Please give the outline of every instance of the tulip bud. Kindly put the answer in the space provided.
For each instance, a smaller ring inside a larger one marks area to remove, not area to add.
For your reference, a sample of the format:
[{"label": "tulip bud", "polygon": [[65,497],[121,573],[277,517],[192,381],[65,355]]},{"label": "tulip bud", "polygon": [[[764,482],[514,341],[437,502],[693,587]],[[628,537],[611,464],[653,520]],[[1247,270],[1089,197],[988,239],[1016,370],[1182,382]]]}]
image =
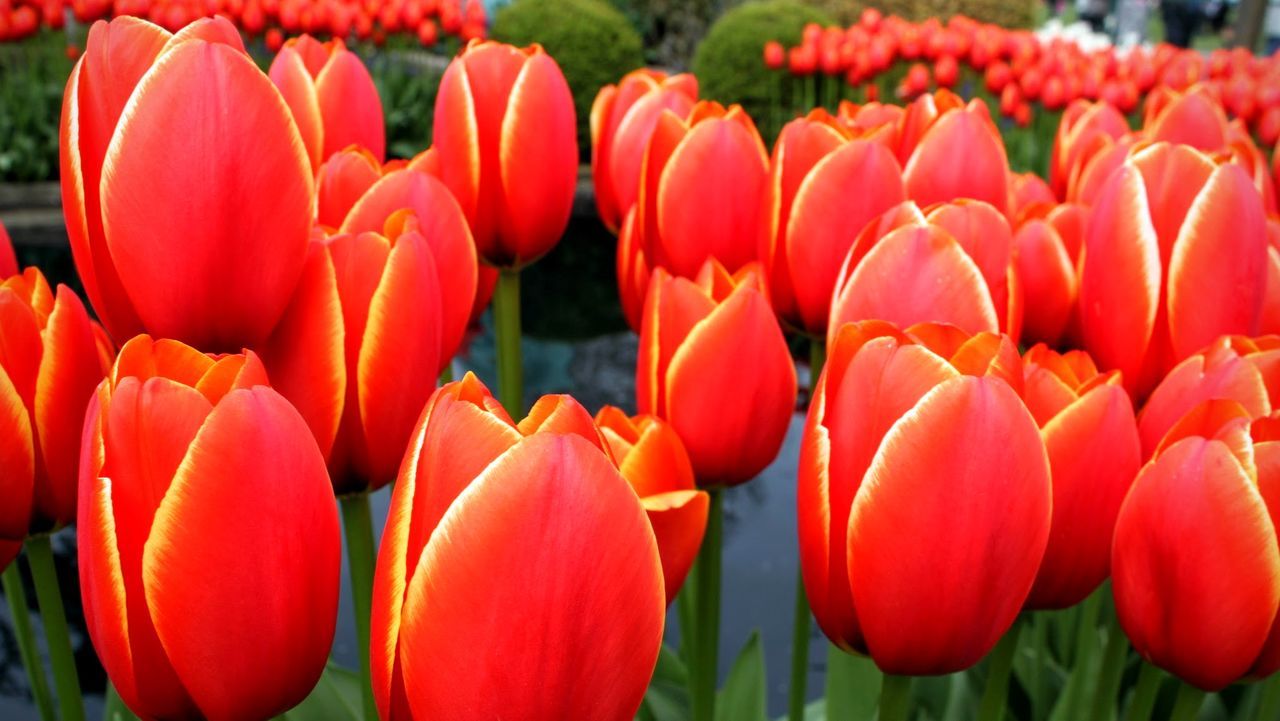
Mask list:
[{"label": "tulip bud", "polygon": [[303,419],[283,397],[266,386],[266,373],[254,353],[210,357],[178,342],[138,336],[124,346],[109,377],[103,381],[89,405],[81,463],[79,511],[79,559],[83,605],[90,637],[112,683],[130,710],[145,718],[267,719],[287,711],[310,693],[325,666],[334,633],[339,590],[340,548],[338,518],[322,457]]},{"label": "tulip bud", "polygon": [[942,112],[921,136],[903,170],[908,196],[922,206],[964,198],[980,200],[990,204],[1002,212],[1006,210],[1008,163],[1002,139],[990,117],[986,104],[980,101],[972,101],[965,107]]},{"label": "tulip bud", "polygon": [[275,326],[301,273],[311,221],[313,194],[312,173],[291,113],[272,84],[245,53],[233,25],[221,18],[197,21],[175,36],[145,21],[125,17],[92,26],[86,50],[68,80],[61,125],[62,194],[73,255],[90,301],[115,339],[128,338],[142,330],[214,350],[232,350],[261,343]]},{"label": "tulip bud", "polygon": [[[396,482],[374,581],[371,656],[373,690],[382,719],[456,720],[503,717],[515,708],[523,718],[632,718],[640,705],[659,652],[664,620],[663,569],[653,531],[637,496],[612,463],[602,437],[586,411],[568,396],[544,396],[520,424],[513,423],[487,389],[469,373],[463,380],[445,385],[431,398],[415,430]],[[495,623],[495,619],[517,619],[517,625]]]},{"label": "tulip bud", "polygon": [[971,336],[953,327],[927,324],[902,331],[880,320],[842,326],[829,347],[828,363],[814,390],[801,447],[798,501],[802,569],[809,602],[824,633],[843,649],[868,653],[885,673],[916,675],[949,673],[967,668],[981,659],[1013,623],[1034,582],[1050,535],[1051,511],[1050,467],[1036,423],[1018,395],[1023,379],[1016,347],[1009,338],[986,333]]},{"label": "tulip bud", "polygon": [[522,49],[493,42],[472,41],[444,72],[436,102],[434,137],[442,180],[456,196],[471,226],[479,256],[492,265],[518,268],[544,255],[558,242],[568,222],[577,181],[578,153],[572,95],[558,65],[538,44]]},{"label": "tulip bud", "polygon": [[[797,376],[787,346],[764,292],[758,265],[750,264],[732,276],[718,263],[709,259],[696,281],[675,277],[660,268],[653,273],[645,305],[636,378],[639,412],[656,415],[668,422],[684,442],[700,486],[735,485],[751,479],[773,461],[779,451],[795,405]],[[752,364],[739,363],[741,348],[753,348]]]},{"label": "tulip bud", "polygon": [[1092,103],[1080,100],[1072,103],[1064,112],[1056,133],[1052,153],[1050,157],[1049,180],[1057,197],[1066,199],[1069,179],[1081,170],[1077,168],[1097,150],[1106,138],[1116,140],[1129,131],[1127,120],[1109,103]]}]

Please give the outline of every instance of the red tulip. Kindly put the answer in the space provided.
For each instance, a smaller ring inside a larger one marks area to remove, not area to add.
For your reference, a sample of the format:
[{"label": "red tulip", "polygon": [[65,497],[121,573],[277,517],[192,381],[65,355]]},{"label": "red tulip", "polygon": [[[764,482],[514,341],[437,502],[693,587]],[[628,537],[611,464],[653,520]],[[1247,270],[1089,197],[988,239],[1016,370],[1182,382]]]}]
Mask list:
[{"label": "red tulip", "polygon": [[605,225],[616,233],[620,228],[623,218],[636,201],[641,175],[641,161],[662,110],[670,110],[683,118],[697,100],[698,89],[696,78],[690,74],[667,75],[659,70],[641,69],[629,73],[616,85],[607,85],[600,90],[593,103],[591,117],[592,141],[592,173],[598,212]]},{"label": "red tulip", "polygon": [[986,333],[970,336],[950,326],[924,325],[902,332],[880,320],[843,326],[830,346],[829,360],[814,392],[802,442],[798,496],[802,569],[809,602],[824,633],[844,649],[869,653],[880,669],[893,674],[940,674],[965,669],[980,660],[1013,623],[1034,582],[1050,533],[1051,505],[1050,469],[1037,426],[1011,382],[1021,387],[1022,373],[1016,347],[1009,338]]},{"label": "red tulip", "polygon": [[1002,138],[990,117],[985,103],[975,99],[964,107],[942,112],[920,138],[903,170],[908,196],[923,206],[965,198],[987,202],[1002,212],[1007,208],[1007,183],[1008,163]]},{"label": "red tulip", "polygon": [[252,354],[208,357],[178,342],[138,336],[123,347],[114,368],[89,404],[81,463],[79,510],[79,560],[82,597],[89,634],[111,681],[130,710],[148,718],[268,719],[289,709],[307,696],[324,668],[333,637],[339,592],[340,547],[338,519],[322,458],[304,421],[287,401],[267,386],[262,363]]},{"label": "red tulip", "polygon": [[[404,211],[387,222],[387,236],[356,226],[344,227],[345,233],[315,242],[299,290],[263,354],[275,386],[296,405],[311,427],[328,462],[336,492],[379,488],[393,480],[419,411],[434,390],[437,377],[462,342],[474,297],[474,272],[469,283],[460,282],[471,247],[465,220],[446,189],[437,181],[416,171],[400,170],[379,182],[380,186],[398,177],[419,176],[430,211],[415,215]],[[371,197],[365,196],[352,213],[358,213]]]},{"label": "red tulip", "polygon": [[1058,230],[1048,220],[1032,219],[1022,225],[1015,235],[1015,257],[1024,299],[1025,314],[1023,328],[1024,337],[1027,341],[1055,344],[1066,335],[1076,302],[1077,292],[1076,264]]},{"label": "red tulip", "polygon": [[1216,691],[1245,676],[1263,678],[1280,667],[1280,634],[1275,624],[1280,598],[1280,561],[1275,524],[1280,518],[1280,445],[1256,422],[1251,437],[1249,413],[1234,401],[1210,400],[1195,407],[1167,434],[1156,454],[1139,474],[1123,504],[1116,525],[1112,559],[1113,588],[1120,623],[1142,657],[1201,689]]},{"label": "red tulip", "polygon": [[684,582],[701,546],[709,508],[709,497],[705,491],[696,490],[693,468],[678,436],[670,426],[655,416],[643,415],[628,417],[620,408],[605,406],[594,418],[622,475],[639,496],[654,531],[662,563],[667,604],[672,603]]},{"label": "red tulip", "polygon": [[1176,363],[1223,334],[1253,335],[1258,327],[1266,286],[1267,252],[1262,201],[1242,168],[1233,164],[1216,165],[1211,159],[1188,147],[1160,143],[1137,153],[1112,174],[1093,209],[1080,278],[1080,303],[1084,344],[1102,368],[1122,370],[1126,387],[1141,397]]},{"label": "red tulip", "polygon": [[515,425],[484,386],[469,373],[463,380],[445,385],[432,397],[417,426],[396,482],[374,582],[371,655],[373,687],[381,718],[442,720],[511,717],[534,720],[578,718],[631,719],[642,700],[660,648],[664,617],[663,571],[657,544],[640,501],[616,469],[589,414],[568,396],[544,396],[526,419]]},{"label": "red tulip", "polygon": [[763,50],[763,56],[766,67],[772,70],[777,70],[783,68],[786,62],[783,46],[778,41],[769,41],[765,43]]},{"label": "red tulip", "polygon": [[940,322],[955,325],[968,333],[995,332],[1003,327],[1016,337],[1021,317],[1021,293],[1011,291],[1013,237],[1006,220],[992,207],[976,200],[936,206],[926,218],[912,202],[901,204],[865,227],[848,254],[837,280],[828,333],[830,343],[843,323],[880,318],[904,327],[921,322]]},{"label": "red tulip", "polygon": [[93,306],[115,339],[127,338],[142,330],[214,350],[250,347],[265,339],[281,315],[302,270],[312,215],[312,174],[292,118],[274,87],[243,50],[238,34],[226,19],[200,20],[173,37],[156,25],[126,17],[92,26],[86,50],[68,80],[61,125],[62,198],[76,266]]},{"label": "red tulip", "polygon": [[453,191],[469,221],[480,257],[492,265],[517,268],[542,256],[557,243],[568,222],[576,187],[578,159],[574,108],[569,88],[556,62],[538,44],[522,49],[493,42],[472,41],[444,72],[436,102],[434,137],[442,180]]},{"label": "red tulip", "polygon": [[1083,600],[1104,581],[1109,574],[1113,531],[1120,506],[1141,464],[1141,451],[1133,407],[1116,371],[1100,375],[1089,356],[1079,350],[1060,355],[1039,344],[1024,356],[1025,402],[1040,428],[1050,465],[1053,494],[1053,516],[1048,545],[1026,605],[1031,608],[1067,608]]},{"label": "red tulip", "polygon": [[321,225],[335,230],[340,227],[355,204],[383,175],[382,165],[372,153],[360,146],[352,146],[331,155],[318,169],[316,184],[317,222]]},{"label": "red tulip", "polygon": [[6,228],[0,222],[0,279],[6,278],[17,274],[19,269],[17,262],[16,255]]},{"label": "red tulip", "polygon": [[373,154],[380,162],[385,159],[385,129],[381,101],[369,72],[360,59],[338,38],[323,43],[306,34],[287,40],[272,62],[269,73],[293,114],[313,168],[317,169],[332,155],[352,145],[359,145]]},{"label": "red tulip", "polygon": [[58,286],[55,296],[40,271],[31,266],[23,273],[0,281],[0,470],[0,497],[7,499],[0,507],[0,541],[21,541],[31,532],[46,531],[75,521],[79,447],[85,407],[110,365],[113,351],[101,328],[89,318],[79,298],[65,286]]},{"label": "red tulip", "polygon": [[1197,86],[1184,93],[1166,89],[1153,94],[1148,98],[1144,120],[1144,133],[1154,142],[1162,141],[1189,145],[1201,151],[1215,151],[1227,145],[1227,118],[1221,103],[1209,93],[1205,86]]},{"label": "red tulip", "polygon": [[[718,263],[709,259],[695,282],[657,269],[650,283],[645,306],[636,379],[638,404],[641,414],[652,414],[667,421],[684,442],[700,486],[734,485],[751,479],[773,461],[781,447],[795,405],[796,375],[787,346],[764,291],[758,265],[750,264],[732,276]],[[742,348],[752,348],[751,364],[741,363]]]},{"label": "red tulip", "polygon": [[1067,107],[1059,124],[1050,158],[1049,181],[1057,198],[1066,199],[1069,180],[1079,169],[1085,158],[1091,157],[1103,143],[1117,140],[1130,130],[1126,119],[1112,106],[1106,102],[1093,103],[1083,100],[1076,100]]},{"label": "red tulip", "polygon": [[791,326],[818,337],[825,334],[839,268],[862,227],[905,199],[900,166],[885,145],[869,140],[849,140],[849,135],[827,112],[819,110],[785,125],[774,148],[760,240],[762,261],[768,273],[770,296],[779,317]]},{"label": "red tulip", "polygon": [[1034,173],[1019,173],[1009,172],[1009,187],[1008,214],[1015,225],[1020,225],[1029,213],[1039,212],[1057,205],[1057,198],[1047,182]]}]

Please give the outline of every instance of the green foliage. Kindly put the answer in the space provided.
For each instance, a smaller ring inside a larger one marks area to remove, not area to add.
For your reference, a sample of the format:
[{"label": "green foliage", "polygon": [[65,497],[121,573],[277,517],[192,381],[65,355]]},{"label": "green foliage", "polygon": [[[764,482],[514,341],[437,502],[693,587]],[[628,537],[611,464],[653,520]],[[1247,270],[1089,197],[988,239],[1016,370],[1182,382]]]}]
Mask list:
[{"label": "green foliage", "polygon": [[60,33],[44,32],[18,43],[0,43],[0,139],[0,181],[19,182],[49,180],[58,178],[58,141],[62,94],[73,63],[66,56],[66,36]]},{"label": "green foliage", "polygon": [[763,645],[758,630],[753,632],[735,660],[723,687],[718,693],[715,711],[716,721],[767,721],[766,680]]},{"label": "green foliage", "polygon": [[602,86],[616,81],[627,72],[642,66],[644,62],[641,38],[624,15],[604,0],[517,0],[496,13],[491,35],[496,39],[517,45],[540,43],[561,67],[573,94],[578,123],[579,150],[583,157],[588,157],[590,148],[589,119],[591,104]]},{"label": "green foliage", "polygon": [[1036,18],[1036,9],[1041,0],[805,0],[806,4],[822,9],[844,26],[857,21],[865,8],[872,7],[887,15],[894,14],[917,23],[933,16],[945,21],[955,14],[962,14],[983,22],[987,22],[1011,28],[1028,28],[1034,25]]},{"label": "green foliage", "polygon": [[386,145],[389,158],[410,158],[431,146],[435,102],[442,73],[437,67],[412,65],[402,58],[377,57],[369,61],[371,73],[383,105],[386,128]]},{"label": "green foliage", "polygon": [[766,68],[763,63],[763,47],[768,40],[776,40],[787,46],[797,44],[800,40],[803,27],[811,22],[829,26],[833,21],[823,12],[794,0],[763,0],[742,5],[724,14],[712,27],[698,48],[694,58],[692,68],[700,83],[700,92],[703,97],[725,103],[740,103],[757,122],[769,116],[771,107],[796,105],[778,95],[798,91],[799,83],[784,83],[779,73]]},{"label": "green foliage", "polygon": [[715,18],[729,6],[736,5],[739,0],[613,0],[614,5],[624,12],[643,37],[646,59],[649,63],[664,67],[687,67],[699,42]]}]

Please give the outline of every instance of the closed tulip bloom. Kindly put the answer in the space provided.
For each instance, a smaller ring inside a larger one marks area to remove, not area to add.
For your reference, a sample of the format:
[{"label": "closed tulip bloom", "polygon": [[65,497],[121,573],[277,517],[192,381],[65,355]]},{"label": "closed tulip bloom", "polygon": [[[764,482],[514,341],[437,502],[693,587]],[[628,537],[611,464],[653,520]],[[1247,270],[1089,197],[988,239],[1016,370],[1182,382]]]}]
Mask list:
[{"label": "closed tulip bloom", "polygon": [[77,508],[78,461],[85,406],[110,366],[113,351],[102,330],[90,320],[79,298],[65,286],[58,286],[55,296],[40,271],[31,266],[22,273],[0,281],[0,499],[0,541],[21,541],[31,532],[47,531],[75,521]]},{"label": "closed tulip bloom", "polygon": [[1079,350],[1060,355],[1039,344],[1024,355],[1025,402],[1040,428],[1050,465],[1053,495],[1053,517],[1048,546],[1026,605],[1030,608],[1068,608],[1092,593],[1109,575],[1113,531],[1120,506],[1141,464],[1141,450],[1132,404],[1115,371],[1100,375],[1089,356]]},{"label": "closed tulip bloom", "polygon": [[1022,296],[1016,286],[1016,269],[1013,264],[1013,237],[1007,222],[995,208],[979,201],[965,200],[937,205],[926,215],[911,201],[894,207],[863,229],[846,257],[835,287],[828,333],[829,344],[843,323],[880,318],[904,327],[923,322],[949,323],[969,333],[1006,331],[1017,338],[1022,316]]},{"label": "closed tulip bloom", "polygon": [[1008,216],[1016,226],[1029,215],[1045,212],[1051,207],[1057,205],[1057,200],[1052,190],[1047,182],[1034,173],[1009,173],[1009,193]]},{"label": "closed tulip bloom", "polygon": [[[719,263],[709,259],[695,281],[672,275],[660,268],[654,272],[646,300],[636,375],[637,400],[640,412],[661,417],[676,431],[688,451],[699,487],[741,484],[755,476],[773,461],[781,447],[795,404],[797,385],[795,370],[784,337],[771,310],[757,263],[750,264],[731,276]],[[751,348],[750,363],[743,363],[743,348]]]},{"label": "closed tulip bloom", "polygon": [[685,73],[669,76],[662,71],[645,68],[630,72],[616,85],[605,85],[597,94],[591,110],[592,174],[598,212],[605,226],[617,234],[626,213],[636,201],[641,174],[641,164],[648,142],[661,112],[669,109],[683,118],[697,100],[698,86],[695,76]]},{"label": "closed tulip bloom", "polygon": [[1249,413],[1233,400],[1209,400],[1195,407],[1172,428],[1138,476],[1122,506],[1116,526],[1112,557],[1113,587],[1119,621],[1138,652],[1151,663],[1206,691],[1216,691],[1243,677],[1265,677],[1280,667],[1280,633],[1274,625],[1280,600],[1280,558],[1276,530],[1280,500],[1280,444],[1267,429],[1273,422],[1250,422]]},{"label": "closed tulip bloom", "polygon": [[662,563],[667,605],[674,601],[698,553],[706,527],[709,499],[706,492],[697,490],[692,466],[679,438],[670,426],[657,417],[649,415],[628,416],[619,408],[607,405],[596,415],[595,420],[622,475],[632,486],[641,500],[654,531]]},{"label": "closed tulip bloom", "polygon": [[312,214],[313,175],[293,118],[273,85],[245,53],[236,30],[221,17],[197,21],[175,36],[145,21],[124,17],[93,24],[85,52],[69,78],[63,104],[60,151],[63,205],[77,269],[91,303],[114,338],[123,340],[143,331],[188,342],[208,350],[234,350],[262,343],[278,320],[303,269]]},{"label": "closed tulip bloom", "polygon": [[435,388],[437,377],[462,339],[471,307],[475,281],[459,292],[451,283],[450,275],[465,269],[451,264],[456,246],[470,247],[465,220],[444,187],[428,176],[416,173],[432,185],[436,210],[424,217],[405,211],[390,218],[386,234],[355,230],[315,242],[299,290],[263,354],[275,387],[295,404],[312,429],[328,462],[335,490],[340,493],[379,488],[393,480],[419,412]]},{"label": "closed tulip bloom", "polygon": [[364,147],[351,146],[331,155],[318,169],[316,183],[316,222],[322,226],[335,230],[341,226],[354,205],[383,175],[383,167],[376,157]]},{"label": "closed tulip bloom", "polygon": [[188,719],[270,719],[306,698],[324,669],[334,633],[339,588],[340,550],[338,518],[322,457],[303,419],[285,399],[266,385],[266,373],[254,353],[209,357],[179,342],[139,336],[127,343],[89,405],[82,449],[78,527],[81,591],[89,635],[111,681],[128,707],[143,718]]},{"label": "closed tulip bloom", "polygon": [[865,139],[853,139],[825,110],[816,110],[806,117],[792,121],[783,128],[774,149],[760,238],[761,258],[768,275],[770,295],[778,315],[786,324],[812,335],[825,336],[834,289],[841,264],[863,227],[905,199],[900,166],[886,145]]},{"label": "closed tulip bloom", "polygon": [[844,325],[831,343],[828,363],[815,388],[801,446],[798,500],[802,570],[808,599],[823,632],[844,650],[868,653],[885,673],[908,675],[941,674],[965,669],[981,659],[1013,623],[1032,587],[1049,538],[1051,518],[1050,468],[1037,424],[1018,395],[1023,375],[1016,347],[1008,337],[985,333],[971,336],[954,327],[925,324],[902,331],[882,320]]},{"label": "closed tulip bloom", "polygon": [[291,110],[313,168],[318,169],[329,157],[351,145],[358,145],[366,149],[380,162],[385,159],[385,125],[381,101],[371,76],[361,60],[338,38],[323,43],[306,34],[287,40],[271,63],[269,75]]},{"label": "closed tulip bloom", "polygon": [[18,273],[18,266],[15,252],[6,228],[0,222],[0,279],[9,277]]},{"label": "closed tulip bloom", "polygon": [[1072,102],[1063,113],[1055,136],[1049,167],[1049,182],[1058,199],[1066,199],[1069,182],[1074,174],[1079,173],[1082,160],[1090,156],[1102,146],[1118,139],[1129,132],[1128,122],[1122,114],[1107,102],[1091,102],[1081,99]]},{"label": "closed tulip bloom", "polygon": [[943,111],[921,136],[904,167],[904,179],[908,196],[923,206],[965,198],[987,202],[1003,213],[1007,208],[1008,196],[1007,183],[1008,163],[1002,139],[990,116],[985,103],[976,100],[963,107]]},{"label": "closed tulip bloom", "polygon": [[1156,91],[1148,98],[1145,110],[1143,128],[1149,139],[1154,142],[1166,142],[1189,145],[1201,151],[1215,151],[1227,145],[1228,137],[1228,119],[1220,101],[1211,95],[1206,85],[1196,85],[1184,93],[1167,88]]},{"label": "closed tulip bloom", "polygon": [[1172,366],[1223,334],[1255,335],[1259,324],[1266,287],[1267,259],[1266,225],[1261,199],[1244,171],[1234,163],[1218,164],[1192,148],[1159,143],[1137,153],[1112,174],[1093,208],[1080,277],[1080,305],[1084,346],[1103,369],[1121,369],[1128,389],[1143,398]]},{"label": "closed tulip bloom", "polygon": [[[568,396],[547,396],[517,425],[473,374],[440,388],[423,411],[397,478],[374,581],[371,656],[373,690],[382,720],[495,718],[534,721],[574,718],[631,719],[638,709],[659,653],[664,617],[663,570],[656,541],[640,501],[610,459],[606,445],[588,413]],[[494,619],[519,619],[512,627]]]},{"label": "closed tulip bloom", "polygon": [[1066,334],[1076,303],[1078,285],[1075,258],[1069,254],[1064,240],[1056,227],[1049,220],[1032,219],[1020,226],[1014,237],[1016,267],[1024,298],[1023,339],[1029,342],[1040,342],[1055,344]]},{"label": "closed tulip bloom", "polygon": [[500,43],[473,40],[445,71],[435,105],[434,138],[442,181],[453,191],[471,225],[479,256],[492,265],[517,268],[535,260],[554,248],[567,225],[576,188],[578,160],[575,114],[570,90],[558,65],[538,44],[522,49]]},{"label": "closed tulip bloom", "polygon": [[1211,400],[1235,401],[1254,420],[1273,413],[1273,399],[1280,398],[1280,338],[1273,336],[1250,338],[1239,336],[1224,336],[1181,362],[1167,374],[1150,394],[1139,417],[1139,427],[1145,458],[1151,457],[1164,437],[1180,419],[1201,403]]}]

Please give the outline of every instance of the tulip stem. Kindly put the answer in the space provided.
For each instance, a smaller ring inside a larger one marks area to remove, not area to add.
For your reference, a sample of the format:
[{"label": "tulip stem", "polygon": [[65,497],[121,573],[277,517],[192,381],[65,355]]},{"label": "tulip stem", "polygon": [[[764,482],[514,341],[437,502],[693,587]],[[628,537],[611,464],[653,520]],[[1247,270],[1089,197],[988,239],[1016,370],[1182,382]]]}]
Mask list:
[{"label": "tulip stem", "polygon": [[56,693],[62,721],[84,721],[84,713],[80,687],[53,556],[49,533],[28,538],[27,550],[42,621],[45,631],[56,688]]},{"label": "tulip stem", "polygon": [[1093,692],[1093,704],[1089,718],[1101,721],[1108,721],[1114,716],[1115,702],[1129,647],[1127,638],[1119,627],[1114,612],[1109,615],[1106,626],[1107,640],[1103,659],[1096,686]]},{"label": "tulip stem", "polygon": [[1170,716],[1170,721],[1194,721],[1197,717],[1206,695],[1205,691],[1184,682],[1180,683],[1173,709]]},{"label": "tulip stem", "polygon": [[912,681],[912,677],[885,673],[882,678],[882,684],[879,705],[879,721],[905,721],[909,718]]},{"label": "tulip stem", "polygon": [[368,494],[363,492],[346,494],[340,498],[350,571],[352,592],[365,719],[378,719],[377,710],[372,691],[370,673],[370,624],[374,562],[375,564],[372,516]]},{"label": "tulip stem", "polygon": [[502,403],[512,418],[517,420],[523,416],[523,383],[521,345],[520,284],[519,270],[504,267],[500,271],[493,302],[495,323],[499,395]]},{"label": "tulip stem", "polygon": [[695,654],[697,627],[695,619],[696,615],[696,575],[691,573],[679,594],[677,598],[677,608],[680,631],[680,655],[687,667],[692,665],[696,658]]},{"label": "tulip stem", "polygon": [[[989,655],[986,684],[983,692],[977,717],[978,721],[999,721],[1003,718],[1007,705],[1009,681],[1013,664],[1018,649],[1021,627],[1016,622],[1001,639]],[[1037,663],[1042,663],[1042,659],[1037,659]]]},{"label": "tulip stem", "polygon": [[1273,676],[1272,678],[1262,682],[1262,687],[1255,713],[1253,717],[1256,721],[1269,721],[1280,716],[1280,676]]},{"label": "tulip stem", "polygon": [[1139,675],[1128,711],[1125,716],[1126,721],[1149,721],[1151,716],[1162,679],[1162,672],[1153,665],[1143,662],[1140,667]]},{"label": "tulip stem", "polygon": [[789,690],[789,721],[803,721],[804,715],[808,669],[811,616],[802,574],[798,568],[796,587],[793,629],[791,669],[791,684]]},{"label": "tulip stem", "polygon": [[10,610],[20,656],[27,673],[32,693],[41,721],[54,721],[55,717],[52,700],[47,685],[42,664],[38,654],[31,626],[28,603],[17,560],[15,558],[2,575],[3,588]]},{"label": "tulip stem", "polygon": [[697,640],[693,649],[696,660],[690,674],[692,682],[693,721],[713,721],[715,717],[715,701],[718,671],[718,657],[723,521],[723,489],[713,487],[709,490],[710,504],[707,528],[697,561],[696,622],[694,630]]}]

